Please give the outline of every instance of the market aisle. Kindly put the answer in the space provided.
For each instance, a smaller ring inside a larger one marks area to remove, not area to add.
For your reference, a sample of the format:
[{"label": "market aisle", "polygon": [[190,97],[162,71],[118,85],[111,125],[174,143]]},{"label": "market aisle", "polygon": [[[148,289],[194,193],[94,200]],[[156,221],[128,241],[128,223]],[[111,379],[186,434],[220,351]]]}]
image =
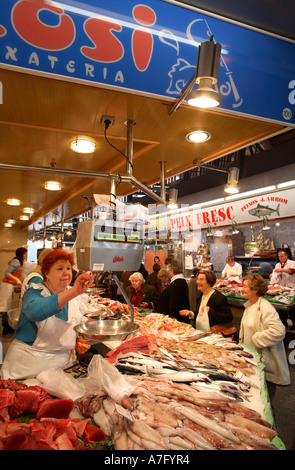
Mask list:
[{"label": "market aisle", "polygon": [[277,387],[276,393],[273,402],[273,410],[277,431],[287,450],[295,450],[295,364],[290,364],[290,360],[293,362],[292,358],[294,358],[294,346],[289,347],[291,341],[295,340],[295,332],[287,330],[285,341],[286,352],[288,360],[291,380],[291,385],[286,387]]}]

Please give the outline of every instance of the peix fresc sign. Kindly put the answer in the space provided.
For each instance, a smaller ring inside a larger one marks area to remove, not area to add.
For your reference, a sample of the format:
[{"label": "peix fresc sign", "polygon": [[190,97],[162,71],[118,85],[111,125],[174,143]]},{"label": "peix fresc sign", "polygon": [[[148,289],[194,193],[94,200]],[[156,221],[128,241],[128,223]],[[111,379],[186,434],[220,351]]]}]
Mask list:
[{"label": "peix fresc sign", "polygon": [[147,0],[143,2],[115,0],[54,1],[48,0],[6,0],[1,2],[0,25],[0,67],[15,68],[19,71],[50,76],[98,86],[129,91],[143,95],[176,99],[195,71],[197,56],[197,47],[213,35],[215,41],[222,45],[221,59],[218,82],[219,90],[222,96],[221,107],[231,111],[295,125],[295,47],[293,43],[227,22],[184,7],[160,0]]}]

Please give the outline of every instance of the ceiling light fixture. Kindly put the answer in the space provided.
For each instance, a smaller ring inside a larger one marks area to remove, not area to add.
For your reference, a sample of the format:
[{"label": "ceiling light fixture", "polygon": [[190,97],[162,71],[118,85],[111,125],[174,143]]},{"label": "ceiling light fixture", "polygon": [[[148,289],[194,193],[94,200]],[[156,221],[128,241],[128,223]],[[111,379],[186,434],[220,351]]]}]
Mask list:
[{"label": "ceiling light fixture", "polygon": [[269,230],[270,228],[270,226],[268,224],[268,218],[265,216],[264,215],[263,222],[263,230]]},{"label": "ceiling light fixture", "polygon": [[96,145],[95,147],[95,142],[89,138],[83,137],[79,137],[77,138],[71,142],[70,147],[74,152],[82,154],[87,154],[92,153],[95,151]]},{"label": "ceiling light fixture", "polygon": [[8,205],[17,206],[21,204],[21,201],[19,199],[13,198],[8,198],[6,202]]},{"label": "ceiling light fixture", "polygon": [[193,131],[189,133],[185,136],[186,140],[187,140],[192,143],[201,143],[207,141],[211,138],[211,134],[207,131],[197,130],[199,131]]},{"label": "ceiling light fixture", "polygon": [[29,220],[29,216],[27,215],[22,215],[18,218],[21,220]]},{"label": "ceiling light fixture", "polygon": [[23,212],[26,214],[32,214],[34,213],[34,209],[30,207],[27,207],[23,209]]},{"label": "ceiling light fixture", "polygon": [[5,227],[8,228],[12,227],[12,224],[11,224],[7,222],[7,223],[4,224]]},{"label": "ceiling light fixture", "polygon": [[235,221],[233,221],[232,224],[232,234],[238,234],[239,232],[238,228],[237,230],[237,225]]},{"label": "ceiling light fixture", "polygon": [[230,167],[228,171],[228,179],[227,183],[224,188],[224,191],[230,194],[234,194],[239,193],[240,190],[238,186],[239,168],[232,166],[234,167]]},{"label": "ceiling light fixture", "polygon": [[178,208],[177,200],[178,194],[178,190],[176,189],[170,189],[169,192],[169,202],[167,206],[170,209],[174,209]]},{"label": "ceiling light fixture", "polygon": [[214,235],[212,231],[212,228],[210,224],[207,224],[207,237],[213,237]]},{"label": "ceiling light fixture", "polygon": [[51,191],[57,191],[61,190],[61,184],[59,182],[55,181],[46,181],[44,185],[45,189]]},{"label": "ceiling light fixture", "polygon": [[[213,36],[211,36],[210,41],[206,41],[200,44],[198,48],[198,56],[196,69],[194,74],[185,87],[181,95],[176,102],[168,108],[169,115],[178,110],[178,109],[187,96],[187,103],[192,106],[204,108],[208,108],[218,106],[221,100],[221,94],[218,92],[217,83],[221,51],[221,44],[213,42]],[[192,90],[197,83],[199,86],[197,90]]]},{"label": "ceiling light fixture", "polygon": [[13,217],[12,215],[11,219],[9,219],[8,218],[7,223],[11,224],[15,224],[16,222],[16,221]]}]

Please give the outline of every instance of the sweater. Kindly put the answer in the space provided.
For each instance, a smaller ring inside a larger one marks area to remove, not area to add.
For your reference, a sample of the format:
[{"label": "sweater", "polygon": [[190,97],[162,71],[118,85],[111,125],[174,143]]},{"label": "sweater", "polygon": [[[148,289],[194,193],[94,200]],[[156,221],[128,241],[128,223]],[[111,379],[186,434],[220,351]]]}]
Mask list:
[{"label": "sweater", "polygon": [[15,338],[30,345],[34,343],[38,331],[37,322],[40,322],[54,315],[61,320],[68,321],[68,304],[59,310],[58,305],[58,299],[57,301],[58,294],[53,294],[47,297],[42,296],[42,286],[46,287],[43,283],[39,283],[40,288],[34,288],[32,284],[30,288],[25,292],[22,301],[22,306],[19,319],[14,334]]}]

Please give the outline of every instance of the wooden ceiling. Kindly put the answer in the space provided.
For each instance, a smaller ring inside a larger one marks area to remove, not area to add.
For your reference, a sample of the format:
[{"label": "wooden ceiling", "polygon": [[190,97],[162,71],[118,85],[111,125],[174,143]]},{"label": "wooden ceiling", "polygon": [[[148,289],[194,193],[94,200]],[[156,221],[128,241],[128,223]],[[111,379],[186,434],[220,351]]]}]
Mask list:
[{"label": "wooden ceiling", "polygon": [[[126,174],[126,161],[123,155],[109,145],[104,136],[104,126],[100,121],[102,115],[115,116],[115,123],[106,130],[109,141],[126,155],[127,129],[126,120],[135,120],[133,132],[133,176],[147,186],[160,181],[160,161],[165,160],[166,178],[181,173],[194,167],[193,161],[208,162],[284,131],[284,127],[276,124],[235,116],[218,111],[198,110],[183,104],[174,115],[168,116],[168,107],[172,102],[120,92],[1,69],[0,77],[3,87],[3,103],[0,107],[0,162],[33,167],[41,167],[84,171]],[[85,212],[88,208],[88,201],[81,196],[90,197],[94,194],[110,194],[110,184],[109,180],[69,175],[51,175],[38,171],[6,170],[0,167],[0,196],[1,204],[0,223],[1,227],[12,215],[17,221],[16,226],[25,229],[35,223],[35,228],[39,230],[38,222],[46,220],[46,224],[50,226],[52,211],[60,212],[63,205],[65,220]],[[70,148],[70,142],[80,135],[89,136],[95,140],[97,150],[91,155],[76,155]],[[186,133],[196,129],[208,130],[213,136],[207,143],[191,144],[185,138]],[[46,191],[43,187],[45,180],[58,180],[63,188],[58,192]],[[121,182],[117,187],[117,196],[129,194],[138,190],[129,184]],[[30,206],[36,210],[28,223],[19,220],[23,208]],[[17,207],[8,206],[5,201],[12,197],[20,199],[22,204]]]}]

